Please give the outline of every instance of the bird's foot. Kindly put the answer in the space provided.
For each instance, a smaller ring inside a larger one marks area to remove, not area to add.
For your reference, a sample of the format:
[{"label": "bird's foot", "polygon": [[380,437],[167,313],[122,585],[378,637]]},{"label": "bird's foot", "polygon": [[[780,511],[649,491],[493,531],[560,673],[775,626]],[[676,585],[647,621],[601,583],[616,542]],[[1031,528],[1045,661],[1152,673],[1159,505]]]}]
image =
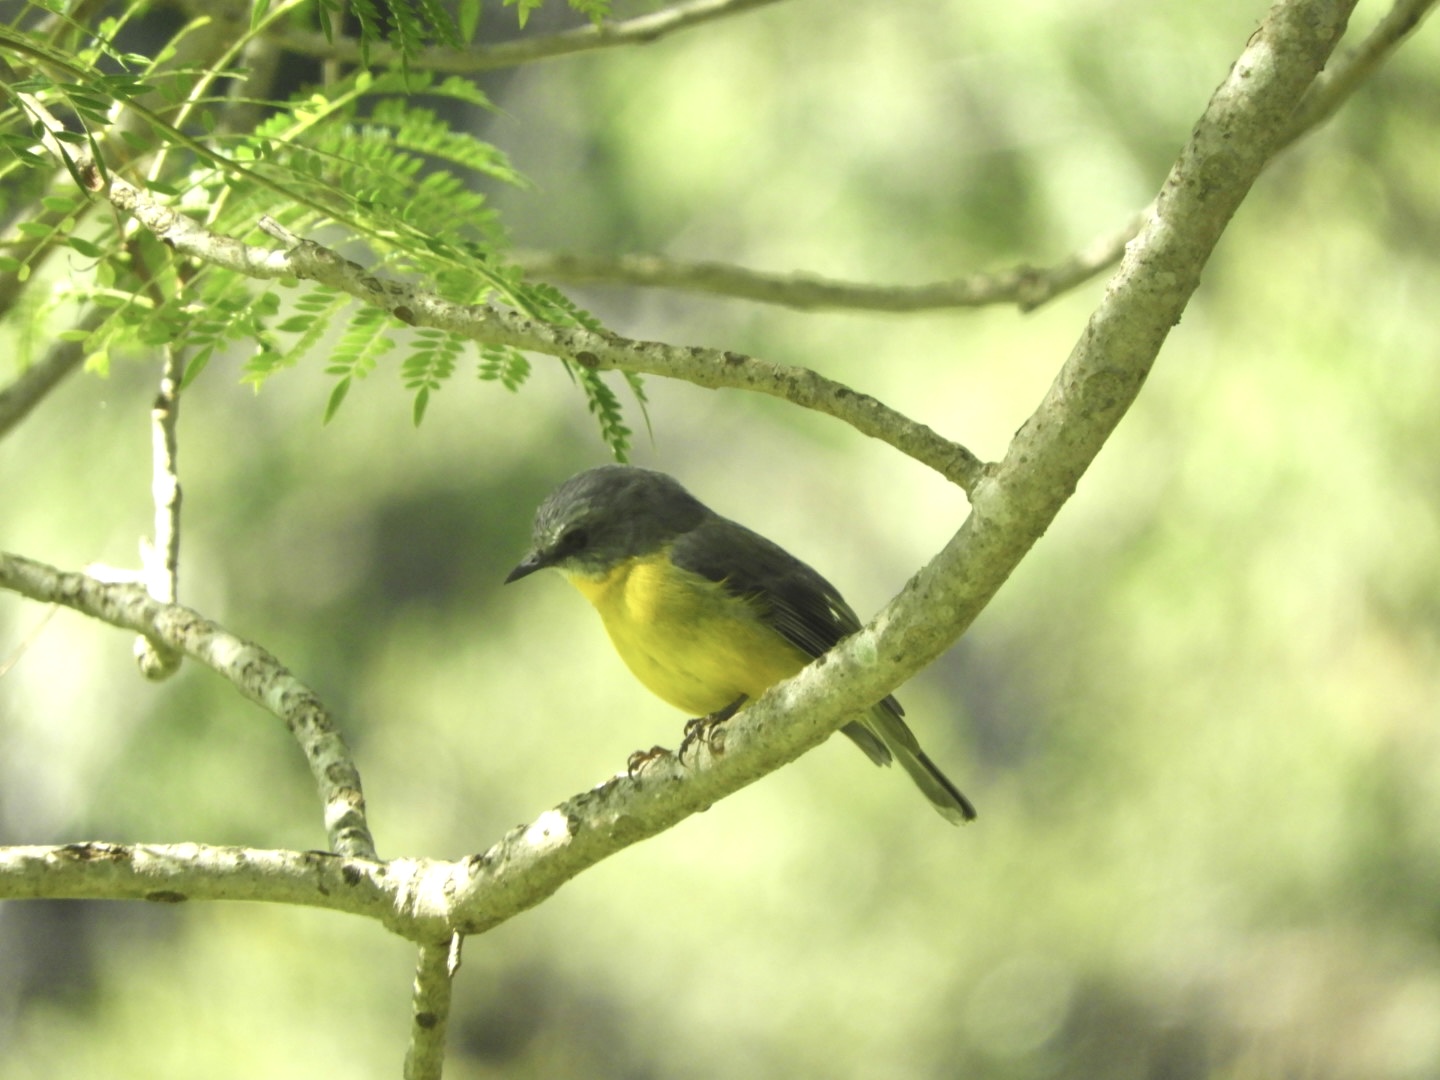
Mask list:
[{"label": "bird's foot", "polygon": [[637,774],[653,762],[672,756],[671,751],[662,746],[657,745],[647,750],[638,750],[631,754],[627,760],[627,776],[632,780],[636,779]]},{"label": "bird's foot", "polygon": [[743,695],[729,705],[706,716],[691,719],[685,725],[683,737],[678,753],[679,760],[683,763],[687,752],[702,741],[713,755],[719,756],[724,753],[724,737],[723,724],[737,712],[746,699]]}]

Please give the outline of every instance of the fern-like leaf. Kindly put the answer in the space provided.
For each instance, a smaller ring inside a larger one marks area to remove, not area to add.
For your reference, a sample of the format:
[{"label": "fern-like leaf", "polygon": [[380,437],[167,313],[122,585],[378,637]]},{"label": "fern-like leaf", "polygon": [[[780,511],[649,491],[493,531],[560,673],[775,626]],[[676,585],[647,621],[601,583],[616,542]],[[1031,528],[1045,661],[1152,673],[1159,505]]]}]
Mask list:
[{"label": "fern-like leaf", "polygon": [[394,347],[394,341],[383,334],[391,323],[388,313],[378,308],[357,307],[349,325],[338,341],[325,369],[327,373],[340,377],[328,403],[324,418],[326,424],[334,417],[353,383],[366,377],[374,370],[379,357]]},{"label": "fern-like leaf", "polygon": [[[76,164],[89,157],[105,179],[110,168],[214,232],[246,243],[273,244],[255,225],[266,214],[298,235],[318,235],[383,274],[419,279],[456,303],[502,305],[555,325],[601,329],[598,320],[548,284],[529,282],[505,260],[506,236],[485,194],[493,185],[526,183],[504,154],[416,102],[417,93],[474,108],[493,107],[472,81],[422,72],[361,70],[283,102],[253,102],[267,117],[245,133],[227,127],[222,110],[233,104],[216,80],[244,80],[228,58],[215,70],[178,67],[179,45],[204,24],[197,17],[146,56],[116,46],[131,13],[68,28],[75,48],[62,51],[53,36],[0,26],[0,58],[10,59],[17,75],[0,95],[0,218],[9,213],[11,242],[0,255],[0,269],[23,285],[50,253],[66,248],[76,272],[45,301],[50,310],[79,301],[96,305],[107,317],[83,342],[95,362],[161,343],[185,350],[187,384],[198,378],[212,358],[237,347],[247,355],[240,378],[254,386],[323,347],[334,384],[324,415],[332,419],[350,391],[392,346],[389,316],[325,288],[282,296],[236,271],[177,256],[151,234],[95,211],[104,201],[67,193],[47,174],[66,169],[78,185],[95,186]],[[456,44],[475,30],[481,0],[461,0],[459,28],[439,0],[318,0],[310,10],[328,35],[342,9],[355,13],[363,48],[388,38],[407,56],[426,43]],[[464,340],[433,331],[406,332],[411,351],[399,368],[418,422],[469,346]],[[592,370],[575,368],[572,372],[611,450],[623,460],[631,435],[612,387]],[[529,377],[530,361],[514,348],[481,347],[477,375],[514,391]],[[293,13],[294,0],[258,0],[227,57],[239,57],[244,43]],[[573,8],[598,21],[610,11],[603,0],[569,0]],[[638,377],[625,375],[643,412],[646,402]],[[522,19],[535,0],[518,0]],[[128,110],[136,123],[115,123]]]},{"label": "fern-like leaf", "polygon": [[616,460],[622,463],[626,461],[630,444],[631,431],[623,422],[623,414],[617,397],[595,370],[579,366],[576,370],[577,379],[586,393],[590,412],[596,417],[602,438],[610,448]]},{"label": "fern-like leaf", "polygon": [[509,391],[517,391],[527,378],[531,370],[529,362],[519,350],[506,346],[485,345],[479,351],[479,364],[477,370],[478,377],[485,381],[498,381]]},{"label": "fern-like leaf", "polygon": [[414,391],[413,421],[417,427],[422,420],[432,392],[438,390],[446,379],[452,375],[464,346],[464,340],[442,331],[429,328],[416,331],[415,337],[419,346],[404,361],[401,368],[402,380],[407,389]]}]

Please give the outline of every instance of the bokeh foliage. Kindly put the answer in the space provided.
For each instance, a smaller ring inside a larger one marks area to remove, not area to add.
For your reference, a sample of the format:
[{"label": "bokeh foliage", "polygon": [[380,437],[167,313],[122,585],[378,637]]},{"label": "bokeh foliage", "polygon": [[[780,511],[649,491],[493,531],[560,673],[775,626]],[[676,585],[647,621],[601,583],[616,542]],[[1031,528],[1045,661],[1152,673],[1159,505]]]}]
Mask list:
[{"label": "bokeh foliage", "polygon": [[[1430,1077],[1440,1074],[1440,354],[1432,297],[1440,294],[1440,45],[1422,31],[1332,122],[1276,162],[1237,218],[1137,405],[1049,534],[966,639],[901,694],[927,748],[979,803],[981,821],[958,832],[838,740],[735,798],[579,878],[541,908],[466,946],[449,1076]],[[1264,5],[1037,2],[991,5],[900,1],[866,5],[781,4],[642,48],[549,62],[481,80],[499,111],[474,120],[534,186],[492,193],[516,244],[584,251],[646,250],[879,281],[917,281],[1062,256],[1146,202]],[[181,465],[187,492],[181,599],[272,649],[337,707],[355,744],[381,852],[459,856],[621,766],[631,749],[676,740],[681,720],[626,675],[582,601],[553,579],[500,589],[545,489],[606,454],[565,375],[543,358],[518,397],[455,382],[414,428],[411,399],[374,379],[355,389],[332,424],[319,423],[332,382],[315,363],[278,372],[257,395],[240,385],[242,359],[217,355],[183,401]],[[245,907],[12,904],[0,908],[0,1076],[395,1076],[404,1037],[410,948],[355,920]],[[323,838],[306,769],[281,729],[202,671],[155,688],[135,677],[124,637],[61,612],[0,682],[0,842],[120,839],[317,847]],[[818,565],[865,615],[882,603],[963,520],[963,499],[893,451],[773,401],[650,383],[654,438],[633,453]],[[820,369],[995,457],[1045,389],[1099,293],[1099,282],[1026,317],[1005,310],[900,318],[806,314],[658,292],[575,291],[576,301],[630,336],[730,347]],[[130,562],[147,522],[150,364],[129,361],[67,385],[0,448],[7,547],[64,566]],[[41,612],[0,601],[0,654],[27,634]],[[1361,4],[1362,30],[1384,6]]]}]

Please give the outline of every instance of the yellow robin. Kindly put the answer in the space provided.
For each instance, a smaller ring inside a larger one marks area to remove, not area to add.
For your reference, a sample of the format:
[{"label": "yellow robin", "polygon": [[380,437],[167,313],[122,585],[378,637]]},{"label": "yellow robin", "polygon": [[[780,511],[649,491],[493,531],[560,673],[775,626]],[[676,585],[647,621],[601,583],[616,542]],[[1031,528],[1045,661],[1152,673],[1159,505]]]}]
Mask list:
[{"label": "yellow robin", "polygon": [[[657,696],[696,717],[725,715],[801,669],[862,626],[836,588],[812,568],[757,533],[708,509],[670,475],[630,466],[608,465],[585,471],[564,482],[543,501],[535,516],[531,550],[506,578],[507,584],[547,567],[558,568],[598,611],[614,646],[634,675]],[[922,751],[893,695],[841,729],[877,765],[897,760],[937,811],[954,824],[975,818],[973,805]]]}]

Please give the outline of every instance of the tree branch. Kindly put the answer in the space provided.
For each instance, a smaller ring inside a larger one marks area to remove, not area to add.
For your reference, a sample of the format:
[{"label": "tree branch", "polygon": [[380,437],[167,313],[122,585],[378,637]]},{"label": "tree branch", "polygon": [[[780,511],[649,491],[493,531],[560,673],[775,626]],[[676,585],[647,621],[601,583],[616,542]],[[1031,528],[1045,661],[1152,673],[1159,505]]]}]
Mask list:
[{"label": "tree branch", "polygon": [[[538,323],[517,314],[481,306],[454,304],[415,286],[376,276],[322,246],[299,239],[270,221],[267,230],[292,246],[288,252],[274,252],[212,233],[122,179],[111,176],[109,199],[181,251],[260,279],[292,275],[314,280],[384,309],[407,324],[444,329],[482,343],[502,344],[559,357],[600,370],[620,370],[683,379],[704,387],[744,389],[769,394],[834,417],[932,467],[969,493],[986,468],[971,452],[876,401],[804,368],[789,367],[730,352],[668,345]],[[1081,283],[1117,261],[1144,221],[1153,219],[1157,207],[1152,203],[1132,222],[1047,269],[1020,267],[1000,273],[913,287],[877,286],[826,280],[806,275],[771,275],[715,264],[689,264],[642,255],[610,259],[534,253],[517,255],[517,262],[539,276],[562,281],[614,281],[695,289],[806,308],[829,307],[899,312],[1009,302],[1028,310]],[[1317,103],[1290,129],[1281,147],[1307,126],[1321,123],[1418,22],[1435,0],[1400,0],[1353,57],[1336,65],[1327,83],[1304,100]]]},{"label": "tree branch", "polygon": [[[777,274],[708,261],[691,262],[648,254],[595,255],[530,251],[513,252],[512,260],[537,279],[566,284],[601,284],[678,289],[808,310],[822,309],[906,313],[1011,304],[1026,313],[1086,282],[1115,265],[1155,208],[1152,203],[1119,228],[1095,238],[1089,244],[1049,267],[1022,265],[992,273],[977,273],[961,278],[909,286],[837,281],[807,273]],[[1355,51],[1334,64],[1315,81],[1296,111],[1282,146],[1286,146],[1329,119],[1345,100],[1376,71],[1402,41],[1417,28],[1438,0],[1397,0],[1392,8]]]},{"label": "tree branch", "polygon": [[59,570],[15,555],[0,552],[0,587],[42,602],[60,604],[107,623],[156,639],[167,647],[195,659],[231,682],[241,694],[281,719],[299,743],[320,791],[331,848],[339,854],[375,858],[374,845],[365,817],[364,800],[359,774],[333,719],[318,697],[263,648],[229,634],[221,626],[182,606],[160,603],[135,584],[105,583],[87,575]]},{"label": "tree branch", "polygon": [[[171,343],[163,347],[164,361],[157,395],[151,409],[152,446],[152,497],[154,504],[154,538],[142,541],[142,560],[144,584],[150,596],[163,604],[173,604],[177,598],[180,531],[180,512],[182,492],[177,470],[179,389],[183,368],[178,347]],[[179,669],[181,654],[142,634],[136,641],[135,652],[140,671],[151,680],[163,680]]]},{"label": "tree branch", "polygon": [[829,665],[851,673],[876,697],[896,686],[895,673],[906,678],[929,663],[967,628],[1055,517],[1140,390],[1171,328],[1179,322],[1219,236],[1274,152],[1282,146],[1295,107],[1340,38],[1355,0],[1277,0],[1209,103],[1104,296],[1042,402],[1016,434],[1002,462],[990,471],[972,495],[972,512],[956,536],[865,629],[829,654]]},{"label": "tree branch", "polygon": [[[369,274],[364,268],[311,241],[286,238],[295,243],[286,254],[290,273],[335,288],[385,310],[408,325],[439,328],[476,341],[557,356],[591,369],[628,371],[684,380],[706,388],[742,389],[774,396],[846,422],[863,434],[877,438],[937,471],[968,492],[979,479],[985,466],[971,451],[870,397],[807,368],[785,365],[730,351],[631,339],[613,333],[535,321],[511,311],[484,306],[454,304],[426,290]],[[262,222],[269,232],[284,234],[272,223]]]},{"label": "tree branch", "polygon": [[462,937],[454,934],[447,942],[423,944],[420,948],[412,998],[412,1031],[403,1071],[404,1080],[439,1080],[443,1072],[446,1033],[451,1006],[453,978],[459,966]]},{"label": "tree branch", "polygon": [[[459,49],[440,47],[421,50],[406,60],[409,68],[444,73],[474,73],[517,66],[528,63],[602,49],[647,44],[674,33],[776,2],[776,0],[685,0],[655,12],[620,21],[592,24],[550,35],[527,38],[491,45],[474,45]],[[351,38],[328,40],[323,33],[289,30],[277,31],[271,38],[279,47],[290,52],[355,65],[363,61],[358,40]],[[370,65],[384,66],[401,62],[399,53],[389,45],[373,44],[369,49]]]},{"label": "tree branch", "polygon": [[[978,481],[984,466],[970,451],[872,398],[802,367],[783,365],[728,351],[628,339],[613,333],[539,322],[505,309],[451,302],[420,286],[382,277],[312,241],[301,239],[270,219],[261,219],[262,228],[288,245],[284,251],[261,248],[213,232],[112,172],[104,186],[110,201],[179,252],[260,279],[292,277],[315,281],[385,310],[406,325],[436,328],[482,343],[503,345],[559,357],[593,369],[630,371],[686,380],[707,388],[743,389],[771,395],[834,417],[932,467],[967,491]],[[103,183],[92,169],[97,188]]]},{"label": "tree branch", "polygon": [[465,907],[459,929],[474,933],[541,899],[598,859],[673,824],[686,804],[720,797],[825,738],[850,716],[850,702],[877,700],[936,659],[964,632],[1050,523],[1135,397],[1171,327],[1177,322],[1221,233],[1286,131],[1290,114],[1340,37],[1354,0],[1283,0],[1275,4],[1208,105],[1143,228],[1046,398],[1017,434],[1002,465],[977,485],[972,513],[955,537],[868,626],[792,679],[780,683],[725,724],[718,755],[701,746],[695,771],[680,785],[680,765],[662,757],[653,768],[676,795],[663,810],[621,781],[578,797],[522,832],[513,832],[476,864],[473,888],[455,899]]},{"label": "tree branch", "polygon": [[52,846],[0,847],[0,899],[128,899],[172,903],[190,900],[271,902],[322,908],[371,917],[389,923],[409,875],[421,873],[424,864],[396,861],[388,864],[315,852],[297,852],[209,846],[193,843],[154,845],[91,842]]},{"label": "tree branch", "polygon": [[679,289],[778,305],[803,310],[829,309],[894,313],[909,313],[1011,304],[1027,312],[1093,277],[1116,261],[1139,227],[1140,214],[1129,223],[1050,267],[1019,266],[995,273],[980,273],[957,279],[909,286],[838,281],[807,273],[775,274],[712,262],[690,262],[643,254],[597,256],[531,251],[513,252],[512,260],[537,279],[570,284],[594,283]]},{"label": "tree branch", "polygon": [[1297,107],[1282,145],[1287,146],[1328,120],[1358,87],[1375,73],[1401,43],[1416,30],[1435,5],[1438,0],[1396,0],[1393,6],[1358,47],[1321,73]]},{"label": "tree branch", "polygon": [[[45,195],[7,223],[10,232],[4,238],[5,252],[19,264],[15,269],[0,271],[0,319],[8,316],[27,287],[58,247],[57,240],[63,223],[70,214],[82,215],[90,210],[88,206],[64,207],[62,191],[67,194],[73,190],[71,178],[62,167],[56,166]],[[6,88],[10,98],[35,115],[40,126],[39,139],[53,154],[58,152],[53,139],[54,130],[64,127],[48,113],[33,94],[16,92],[7,88],[24,83],[21,75],[5,56],[0,55],[0,88]],[[62,199],[59,203],[52,201],[51,196]]]},{"label": "tree branch", "polygon": [[[795,677],[777,685],[731,719],[683,765],[671,754],[656,758],[635,777],[619,776],[512,831],[485,853],[451,865],[400,860],[385,865],[313,856],[361,893],[364,905],[391,928],[432,944],[454,933],[478,933],[536,904],[590,865],[697,812],[821,742],[854,714],[856,702],[875,701],[937,658],[964,631],[1053,519],[1136,396],[1162,344],[1188,302],[1214,245],[1271,154],[1281,145],[1293,110],[1342,32],[1354,0],[1279,0],[1211,100],[1101,303],[1043,401],[1015,437],[1003,462],[976,486],[972,513],[955,537],[866,627]],[[339,906],[334,898],[286,885],[318,906]],[[134,603],[155,603],[132,589]],[[387,892],[388,905],[365,890]]]}]

